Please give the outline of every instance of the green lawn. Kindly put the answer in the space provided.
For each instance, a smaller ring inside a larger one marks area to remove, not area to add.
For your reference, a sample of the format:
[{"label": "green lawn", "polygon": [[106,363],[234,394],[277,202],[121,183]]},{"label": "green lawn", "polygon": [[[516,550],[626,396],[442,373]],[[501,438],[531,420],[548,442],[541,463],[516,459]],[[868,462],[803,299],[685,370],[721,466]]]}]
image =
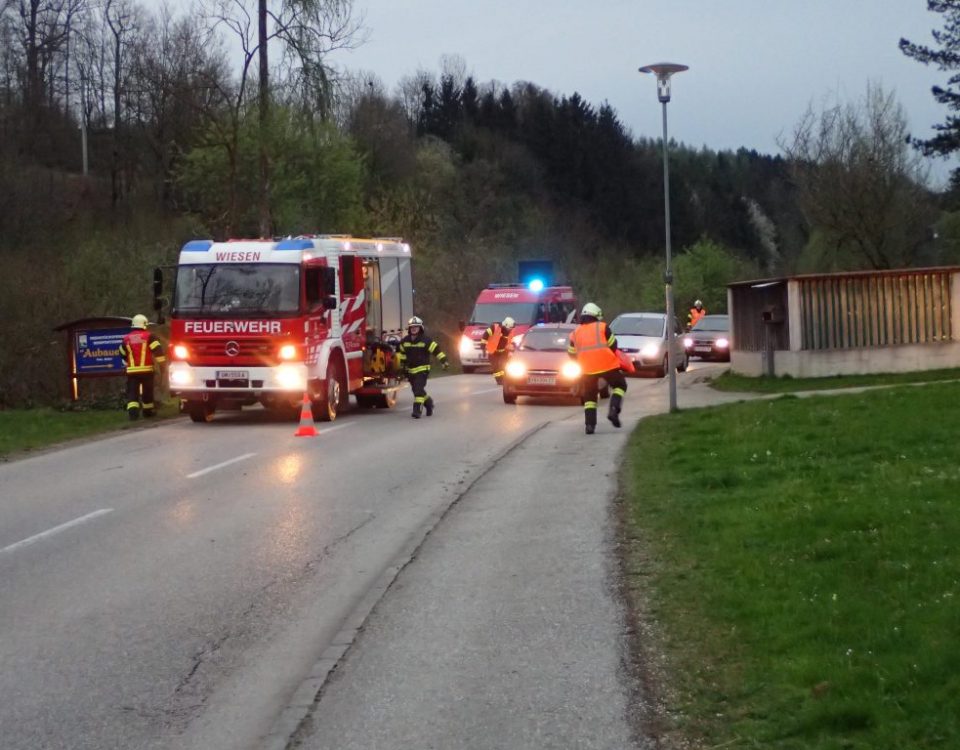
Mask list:
[{"label": "green lawn", "polygon": [[[48,407],[22,410],[0,410],[0,456],[44,447],[68,440],[116,430],[127,429],[141,425],[145,420],[130,422],[122,408],[113,409],[63,410]],[[158,416],[161,420],[178,414],[178,406],[176,399],[159,403]]]},{"label": "green lawn", "polygon": [[960,368],[894,373],[807,378],[777,377],[750,377],[733,374],[727,370],[711,381],[711,386],[718,390],[734,392],[785,393],[808,390],[821,390],[868,386],[875,386],[960,380]]},{"label": "green lawn", "polygon": [[960,401],[960,383],[942,383],[919,388],[895,388],[858,394],[744,403],[644,419],[630,440],[625,468],[625,523],[628,593],[648,592],[647,615],[657,623],[668,658],[669,711],[676,731],[709,747],[895,750],[960,747],[960,439],[951,405]]}]

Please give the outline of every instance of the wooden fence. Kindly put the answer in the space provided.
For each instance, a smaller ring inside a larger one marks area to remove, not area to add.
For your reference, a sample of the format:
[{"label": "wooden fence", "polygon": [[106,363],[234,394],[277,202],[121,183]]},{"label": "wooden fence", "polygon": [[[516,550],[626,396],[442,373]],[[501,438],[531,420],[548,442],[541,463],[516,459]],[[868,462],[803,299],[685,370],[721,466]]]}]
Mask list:
[{"label": "wooden fence", "polygon": [[862,275],[840,275],[798,278],[801,315],[802,350],[814,350],[852,348],[940,342],[951,340],[951,275],[955,270],[922,269],[917,271],[876,272]]}]

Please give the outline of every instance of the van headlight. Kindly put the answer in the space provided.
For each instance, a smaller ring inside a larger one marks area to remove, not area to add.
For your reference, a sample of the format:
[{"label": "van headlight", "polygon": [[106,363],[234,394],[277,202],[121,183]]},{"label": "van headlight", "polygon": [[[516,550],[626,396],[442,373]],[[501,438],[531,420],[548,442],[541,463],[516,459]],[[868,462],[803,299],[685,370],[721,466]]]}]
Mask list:
[{"label": "van headlight", "polygon": [[459,351],[461,355],[467,354],[472,351],[474,346],[473,341],[469,336],[463,335],[460,340],[459,345]]},{"label": "van headlight", "polygon": [[657,343],[651,343],[644,346],[641,351],[641,355],[645,358],[651,359],[655,358],[659,355],[660,351],[660,345]]},{"label": "van headlight", "polygon": [[729,340],[725,338],[719,337],[721,338],[716,339],[716,346],[719,348],[724,348],[724,349],[729,347]]}]

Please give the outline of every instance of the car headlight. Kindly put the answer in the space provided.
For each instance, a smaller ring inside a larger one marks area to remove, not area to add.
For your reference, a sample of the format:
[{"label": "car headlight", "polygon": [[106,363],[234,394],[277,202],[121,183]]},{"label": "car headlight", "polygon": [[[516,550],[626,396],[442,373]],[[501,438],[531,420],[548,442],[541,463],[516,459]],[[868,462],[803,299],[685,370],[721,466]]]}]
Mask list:
[{"label": "car headlight", "polygon": [[581,376],[582,370],[581,366],[576,362],[571,360],[564,363],[561,368],[561,373],[562,377],[571,380],[577,379]]},{"label": "car headlight", "polygon": [[516,360],[512,360],[507,363],[505,370],[506,374],[512,378],[522,378],[526,373],[526,366],[521,362]]},{"label": "car headlight", "polygon": [[279,386],[287,390],[305,390],[306,384],[304,374],[304,368],[297,366],[280,366],[276,372],[276,381]]},{"label": "car headlight", "polygon": [[660,352],[660,345],[657,343],[650,343],[643,347],[641,351],[641,355],[645,358],[654,358],[658,356]]},{"label": "car headlight", "polygon": [[683,341],[684,347],[687,348],[691,348],[693,345],[693,341],[690,337],[685,337]]},{"label": "car headlight", "polygon": [[465,354],[470,353],[473,349],[473,340],[465,335],[461,337],[459,344],[459,350],[461,354]]},{"label": "car headlight", "polygon": [[717,348],[729,348],[729,340],[725,338],[718,338],[715,342]]}]

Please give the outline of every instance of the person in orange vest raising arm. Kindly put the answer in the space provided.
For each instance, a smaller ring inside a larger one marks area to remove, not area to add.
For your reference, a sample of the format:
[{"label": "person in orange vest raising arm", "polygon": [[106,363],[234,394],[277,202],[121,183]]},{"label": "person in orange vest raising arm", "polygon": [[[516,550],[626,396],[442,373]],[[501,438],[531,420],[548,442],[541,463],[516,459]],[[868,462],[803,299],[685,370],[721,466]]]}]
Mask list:
[{"label": "person in orange vest raising arm", "polygon": [[511,345],[511,337],[515,322],[513,318],[506,316],[501,323],[494,323],[486,329],[482,336],[496,382],[501,385],[503,379],[505,362]]},{"label": "person in orange vest raising arm", "polygon": [[619,416],[627,386],[625,377],[620,370],[621,364],[618,356],[616,339],[602,318],[602,311],[595,303],[588,303],[582,308],[579,325],[571,334],[567,353],[578,362],[582,371],[581,400],[584,406],[585,434],[594,434],[597,421],[597,404],[599,396],[599,381],[602,377],[612,389],[607,419],[617,428],[622,427]]},{"label": "person in orange vest raising arm", "polygon": [[697,299],[694,304],[690,309],[688,313],[688,325],[687,323],[688,330],[693,328],[694,325],[703,317],[708,313],[704,308],[701,300]]},{"label": "person in orange vest raising arm", "polygon": [[148,321],[145,315],[138,314],[132,317],[131,325],[134,329],[124,336],[119,351],[124,360],[127,378],[126,387],[127,403],[126,408],[129,419],[133,421],[139,418],[141,407],[144,417],[152,417],[155,413],[154,395],[155,373],[155,366],[161,365],[166,361],[161,343],[156,336],[147,332]]}]

